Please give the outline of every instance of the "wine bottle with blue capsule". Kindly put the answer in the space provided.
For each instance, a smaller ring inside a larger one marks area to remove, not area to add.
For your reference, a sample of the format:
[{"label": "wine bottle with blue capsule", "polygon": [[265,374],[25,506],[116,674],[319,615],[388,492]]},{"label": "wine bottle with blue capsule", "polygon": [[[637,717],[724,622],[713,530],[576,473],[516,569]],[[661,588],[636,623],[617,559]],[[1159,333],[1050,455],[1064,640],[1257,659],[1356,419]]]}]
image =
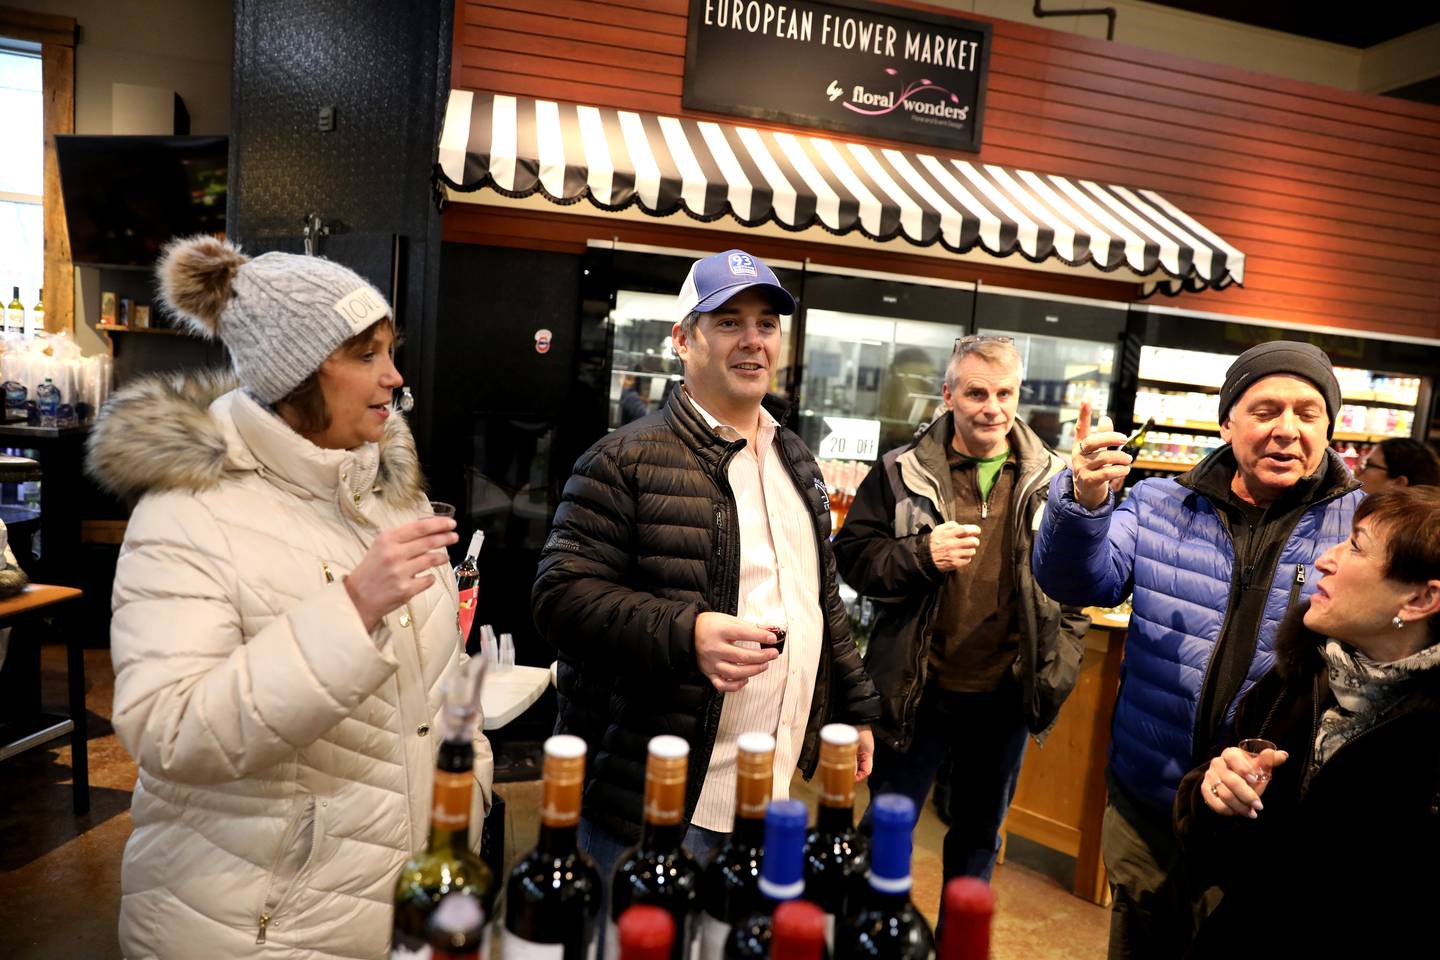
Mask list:
[{"label": "wine bottle with blue capsule", "polygon": [[803,850],[808,814],[804,804],[793,800],[772,801],[766,812],[764,853],[759,884],[760,902],[752,913],[733,927],[726,943],[724,956],[729,960],[763,960],[771,956],[772,920],[775,910],[780,904],[801,898],[804,891]]},{"label": "wine bottle with blue capsule", "polygon": [[916,806],[908,797],[896,794],[881,794],[873,800],[871,854],[867,888],[852,904],[843,922],[837,925],[834,943],[836,960],[851,958],[879,958],[883,960],[929,960],[936,947],[930,926],[911,901],[911,862]]}]

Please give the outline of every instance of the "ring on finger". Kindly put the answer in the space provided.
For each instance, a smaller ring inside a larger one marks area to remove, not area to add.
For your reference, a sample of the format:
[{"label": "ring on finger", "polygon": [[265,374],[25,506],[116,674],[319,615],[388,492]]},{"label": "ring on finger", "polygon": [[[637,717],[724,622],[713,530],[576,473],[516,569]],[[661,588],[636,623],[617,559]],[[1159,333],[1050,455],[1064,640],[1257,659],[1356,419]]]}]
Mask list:
[{"label": "ring on finger", "polygon": [[1210,791],[1212,795],[1218,798],[1219,796],[1219,780],[1214,780],[1210,786]]}]

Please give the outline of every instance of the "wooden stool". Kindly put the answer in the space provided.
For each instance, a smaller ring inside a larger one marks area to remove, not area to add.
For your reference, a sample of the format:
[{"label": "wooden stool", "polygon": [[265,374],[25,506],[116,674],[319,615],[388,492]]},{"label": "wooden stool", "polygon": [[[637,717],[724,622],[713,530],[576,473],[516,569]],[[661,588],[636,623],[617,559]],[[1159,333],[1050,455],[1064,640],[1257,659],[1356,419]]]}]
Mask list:
[{"label": "wooden stool", "polygon": [[[72,626],[68,629],[62,628],[67,648],[69,718],[40,714],[31,721],[5,724],[0,731],[0,761],[68,734],[72,740],[73,806],[76,815],[88,812],[90,806],[88,772],[88,738],[84,672],[84,649],[79,630]],[[28,640],[24,627],[45,618],[63,622],[71,613],[79,613],[82,591],[71,587],[31,584],[20,594],[0,602],[0,628],[11,627],[10,647],[13,655],[16,645]]]}]

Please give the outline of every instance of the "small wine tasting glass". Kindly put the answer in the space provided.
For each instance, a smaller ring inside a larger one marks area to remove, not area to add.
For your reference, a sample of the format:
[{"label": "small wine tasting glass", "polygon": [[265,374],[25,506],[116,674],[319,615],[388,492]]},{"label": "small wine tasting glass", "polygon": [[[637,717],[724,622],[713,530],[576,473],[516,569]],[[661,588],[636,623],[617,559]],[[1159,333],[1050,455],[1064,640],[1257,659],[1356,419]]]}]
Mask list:
[{"label": "small wine tasting glass", "polygon": [[435,516],[440,517],[454,518],[456,513],[456,507],[452,504],[440,501],[430,501],[430,505]]},{"label": "small wine tasting glass", "polygon": [[1273,751],[1278,749],[1274,743],[1266,739],[1250,738],[1239,741],[1238,747],[1246,753],[1255,764],[1255,772],[1248,777],[1255,784],[1266,783],[1271,777],[1271,767],[1260,759],[1262,752],[1267,749]]}]

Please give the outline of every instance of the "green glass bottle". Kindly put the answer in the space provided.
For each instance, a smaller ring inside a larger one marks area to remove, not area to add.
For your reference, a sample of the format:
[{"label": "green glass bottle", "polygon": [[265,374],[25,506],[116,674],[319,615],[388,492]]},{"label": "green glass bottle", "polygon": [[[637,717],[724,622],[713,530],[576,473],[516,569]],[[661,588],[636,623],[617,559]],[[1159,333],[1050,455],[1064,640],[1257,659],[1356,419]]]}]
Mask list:
[{"label": "green glass bottle", "polygon": [[23,333],[25,321],[25,309],[19,295],[19,287],[15,286],[12,290],[12,299],[5,310],[4,328],[5,332],[19,335]]},{"label": "green glass bottle", "polygon": [[[443,738],[437,757],[431,827],[426,849],[403,866],[395,885],[391,960],[414,960],[431,956],[426,923],[443,897],[457,890],[473,895],[484,908],[487,927],[492,918],[499,888],[491,871],[470,849],[470,811],[475,787],[473,738],[477,715],[474,692],[480,684],[470,675],[483,672],[483,665],[471,660],[447,689],[445,708],[442,712]],[[488,957],[488,947],[481,954]]]},{"label": "green glass bottle", "polygon": [[1149,417],[1137,432],[1130,437],[1120,449],[1124,453],[1128,455],[1132,461],[1137,459],[1147,440],[1148,432],[1154,425],[1154,417]]}]

